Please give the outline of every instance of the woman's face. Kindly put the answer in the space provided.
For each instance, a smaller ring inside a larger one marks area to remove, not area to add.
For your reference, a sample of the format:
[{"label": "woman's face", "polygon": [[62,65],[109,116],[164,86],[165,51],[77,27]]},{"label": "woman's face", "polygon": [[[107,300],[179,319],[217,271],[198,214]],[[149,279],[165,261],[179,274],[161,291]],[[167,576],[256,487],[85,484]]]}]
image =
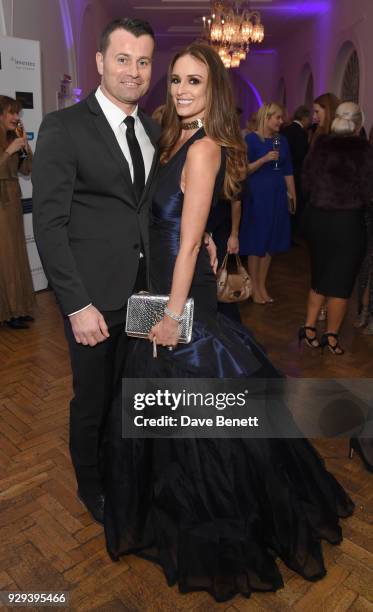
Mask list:
[{"label": "woman's face", "polygon": [[319,105],[319,104],[315,103],[314,106],[313,113],[313,121],[321,127],[323,127],[325,122],[326,112],[324,108]]},{"label": "woman's face", "polygon": [[208,75],[208,67],[202,62],[189,55],[186,55],[179,58],[174,64],[171,76],[171,80],[170,91],[177,113],[181,119],[185,120],[192,121],[198,118],[203,118],[205,113],[207,101]]},{"label": "woman's face", "polygon": [[283,116],[282,112],[278,111],[272,115],[268,118],[267,123],[267,128],[270,133],[278,133],[283,123]]},{"label": "woman's face", "polygon": [[19,114],[18,112],[14,112],[9,108],[8,108],[1,114],[0,115],[0,123],[5,131],[14,131],[17,126],[17,124],[19,120]]}]

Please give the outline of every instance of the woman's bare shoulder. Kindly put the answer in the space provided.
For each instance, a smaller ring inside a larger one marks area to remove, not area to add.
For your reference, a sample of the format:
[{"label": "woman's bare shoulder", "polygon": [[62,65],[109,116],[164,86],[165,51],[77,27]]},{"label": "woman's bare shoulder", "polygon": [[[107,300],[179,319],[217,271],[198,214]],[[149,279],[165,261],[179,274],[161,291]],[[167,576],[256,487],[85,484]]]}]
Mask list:
[{"label": "woman's bare shoulder", "polygon": [[206,161],[211,161],[212,163],[220,161],[221,147],[214,140],[207,136],[202,138],[195,141],[189,148],[187,155],[187,160],[199,162],[200,161],[206,163]]}]

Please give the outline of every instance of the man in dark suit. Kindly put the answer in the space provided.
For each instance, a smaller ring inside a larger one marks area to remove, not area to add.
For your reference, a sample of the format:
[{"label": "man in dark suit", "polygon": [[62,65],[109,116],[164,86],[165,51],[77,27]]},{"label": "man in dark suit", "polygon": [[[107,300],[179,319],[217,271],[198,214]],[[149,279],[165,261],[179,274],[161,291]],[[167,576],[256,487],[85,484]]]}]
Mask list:
[{"label": "man in dark suit", "polygon": [[96,520],[103,522],[104,495],[100,471],[100,444],[115,381],[115,367],[119,375],[125,350],[124,333],[125,308],[128,297],[136,290],[146,288],[148,253],[148,219],[153,180],[156,173],[159,126],[138,109],[138,101],[149,89],[154,41],[154,34],[149,24],[137,19],[117,19],[105,28],[96,58],[101,83],[97,90],[76,106],[47,115],[41,126],[34,160],[33,177],[33,207],[35,236],[45,270],[63,313],[72,366],[74,395],[70,407],[70,449],[78,484],[78,495]]},{"label": "man in dark suit", "polygon": [[303,162],[308,152],[309,147],[308,136],[308,130],[311,120],[311,114],[309,109],[305,106],[299,106],[296,110],[294,114],[292,123],[283,128],[282,132],[288,141],[293,165],[293,170],[297,199],[297,209],[292,221],[292,235],[293,239],[300,228],[301,220],[304,208],[304,198],[302,197],[301,180]]}]

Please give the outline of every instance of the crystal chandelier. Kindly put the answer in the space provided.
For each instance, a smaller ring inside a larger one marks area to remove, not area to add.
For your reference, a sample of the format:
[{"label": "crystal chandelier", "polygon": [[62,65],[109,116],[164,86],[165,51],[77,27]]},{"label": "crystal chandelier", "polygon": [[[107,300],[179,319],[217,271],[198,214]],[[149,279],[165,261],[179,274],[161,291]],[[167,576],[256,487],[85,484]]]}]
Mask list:
[{"label": "crystal chandelier", "polygon": [[245,60],[249,49],[250,43],[261,43],[264,38],[264,28],[261,22],[260,13],[255,10],[252,11],[245,7],[245,0],[236,0],[234,4],[230,5],[222,0],[217,0],[216,2],[212,1],[212,7],[210,17],[203,16],[203,39],[216,48],[226,68],[235,68],[239,66],[241,61]]}]

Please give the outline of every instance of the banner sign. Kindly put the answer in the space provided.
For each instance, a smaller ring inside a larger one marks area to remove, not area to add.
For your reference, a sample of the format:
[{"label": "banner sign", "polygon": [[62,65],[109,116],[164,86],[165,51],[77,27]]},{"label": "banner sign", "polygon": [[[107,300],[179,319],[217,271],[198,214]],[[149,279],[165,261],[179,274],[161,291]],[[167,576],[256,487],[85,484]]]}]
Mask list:
[{"label": "banner sign", "polygon": [[[36,41],[0,36],[0,94],[8,95],[19,100],[23,107],[21,118],[25,128],[30,146],[34,150],[39,127],[42,119],[42,107],[40,43]],[[20,175],[26,242],[35,291],[47,288],[47,281],[42,268],[34,239],[32,227],[32,187],[30,177],[24,177]]]}]

